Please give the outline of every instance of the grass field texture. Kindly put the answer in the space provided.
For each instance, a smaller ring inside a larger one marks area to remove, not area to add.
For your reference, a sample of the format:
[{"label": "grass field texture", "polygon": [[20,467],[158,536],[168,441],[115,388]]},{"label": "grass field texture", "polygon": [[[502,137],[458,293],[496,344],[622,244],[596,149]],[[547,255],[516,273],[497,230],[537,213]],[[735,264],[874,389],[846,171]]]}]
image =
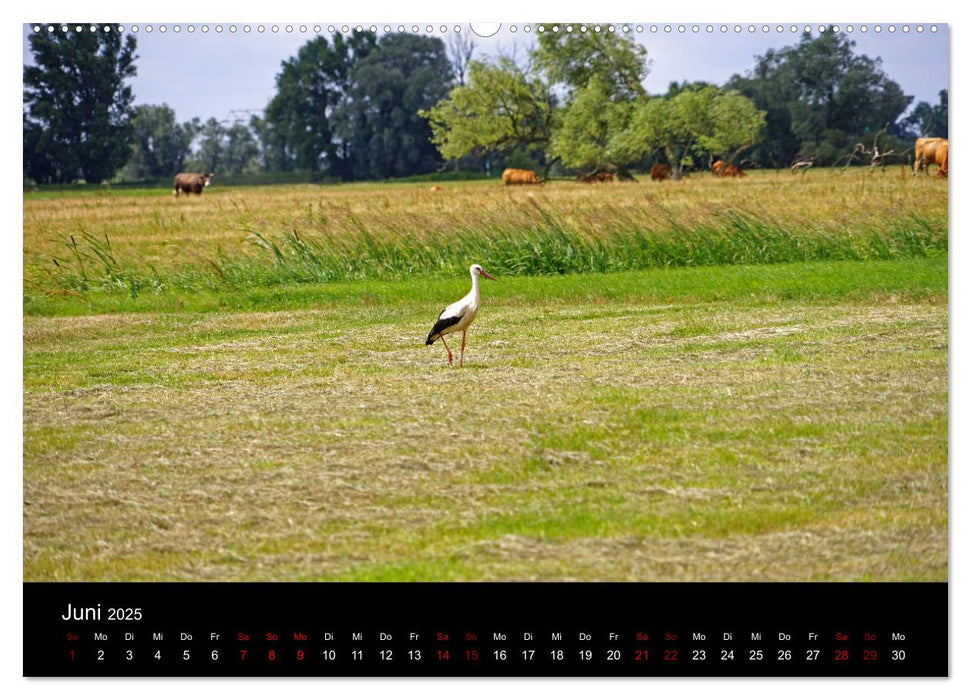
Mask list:
[{"label": "grass field texture", "polygon": [[190,296],[228,290],[240,293],[277,285],[357,280],[451,277],[474,261],[505,277],[631,270],[666,267],[857,259],[886,259],[944,253],[947,248],[947,185],[936,178],[903,178],[894,170],[872,174],[861,171],[818,171],[804,176],[759,171],[739,181],[698,175],[681,182],[588,185],[557,181],[542,187],[504,188],[496,182],[447,183],[436,193],[425,184],[213,188],[200,197],[174,199],[166,190],[74,193],[40,192],[24,196],[25,290],[28,312],[49,310],[51,299],[84,300],[104,295],[133,299],[164,295]]},{"label": "grass field texture", "polygon": [[[363,306],[351,297],[301,311],[139,314],[25,319],[25,577],[29,580],[472,580],[585,579],[618,580],[942,580],[947,567],[947,342],[946,259],[810,264],[816,284],[786,285],[795,265],[601,275],[594,283],[628,288],[622,300],[587,296],[588,276],[547,279],[542,304],[503,294],[502,281],[485,289],[485,306],[471,333],[468,362],[462,370],[446,368],[442,349],[420,342],[436,310],[432,300]],[[658,276],[686,277],[667,300],[650,291]],[[704,299],[712,285],[728,289],[719,300],[684,302],[685,295]],[[854,294],[840,292],[839,279],[866,278]]]},{"label": "grass field texture", "polygon": [[[739,182],[696,176],[682,183],[588,186],[566,183],[509,191],[493,183],[448,184],[434,194],[424,185],[228,188],[176,203],[165,191],[24,194],[24,580],[947,580],[948,295],[946,184],[885,173],[755,174]],[[470,332],[465,368],[447,368],[442,346],[425,347],[424,337],[442,306],[467,292],[469,263],[478,261],[501,279],[483,282],[483,307]]]}]

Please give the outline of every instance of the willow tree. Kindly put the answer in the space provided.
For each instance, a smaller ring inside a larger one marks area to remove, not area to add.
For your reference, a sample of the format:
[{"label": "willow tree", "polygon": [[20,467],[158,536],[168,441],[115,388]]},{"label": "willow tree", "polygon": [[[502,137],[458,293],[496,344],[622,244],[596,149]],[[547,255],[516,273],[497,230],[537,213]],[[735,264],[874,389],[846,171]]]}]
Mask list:
[{"label": "willow tree", "polygon": [[428,120],[432,130],[432,139],[443,157],[450,160],[472,154],[493,151],[508,152],[518,147],[545,150],[550,140],[553,121],[553,96],[546,82],[518,67],[510,59],[502,58],[497,61],[471,61],[468,67],[468,83],[453,88],[447,97],[429,109],[420,111],[420,115]]},{"label": "willow tree", "polygon": [[552,84],[563,84],[571,91],[582,90],[596,79],[617,99],[628,99],[647,96],[643,83],[649,71],[646,47],[635,42],[631,35],[619,32],[611,25],[547,25],[538,26],[536,50],[531,54],[535,64],[548,78]]},{"label": "willow tree", "polygon": [[712,101],[711,131],[699,135],[698,144],[712,155],[722,157],[729,165],[744,151],[754,145],[758,140],[765,125],[765,112],[757,109],[752,101],[739,93],[732,91],[720,91]]},{"label": "willow tree", "polygon": [[552,134],[549,152],[568,168],[578,169],[589,175],[604,171],[611,172],[619,171],[629,177],[624,166],[636,158],[632,158],[627,150],[618,146],[623,142],[618,138],[626,128],[635,103],[629,99],[615,99],[610,87],[598,78],[593,78],[585,87],[576,91],[571,100],[562,110]]},{"label": "willow tree", "polygon": [[730,160],[755,143],[765,122],[765,112],[756,109],[752,101],[737,93],[708,85],[686,89],[671,97],[641,100],[634,108],[627,130],[615,138],[614,144],[618,152],[630,157],[635,155],[663,151],[672,167],[672,178],[680,180],[684,164],[699,152],[724,155]]}]

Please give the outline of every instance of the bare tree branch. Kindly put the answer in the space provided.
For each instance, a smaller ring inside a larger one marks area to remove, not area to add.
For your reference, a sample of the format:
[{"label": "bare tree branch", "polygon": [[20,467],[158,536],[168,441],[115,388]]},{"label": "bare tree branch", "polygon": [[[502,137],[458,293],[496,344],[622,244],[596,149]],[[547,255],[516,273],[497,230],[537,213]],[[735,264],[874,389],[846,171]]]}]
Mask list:
[{"label": "bare tree branch", "polygon": [[458,85],[465,86],[468,75],[468,65],[472,58],[477,45],[470,35],[454,32],[449,35],[447,46],[447,53],[453,69],[453,74]]},{"label": "bare tree branch", "polygon": [[804,174],[807,170],[813,166],[815,162],[816,156],[815,155],[802,159],[796,160],[790,167],[792,175],[799,172]]}]

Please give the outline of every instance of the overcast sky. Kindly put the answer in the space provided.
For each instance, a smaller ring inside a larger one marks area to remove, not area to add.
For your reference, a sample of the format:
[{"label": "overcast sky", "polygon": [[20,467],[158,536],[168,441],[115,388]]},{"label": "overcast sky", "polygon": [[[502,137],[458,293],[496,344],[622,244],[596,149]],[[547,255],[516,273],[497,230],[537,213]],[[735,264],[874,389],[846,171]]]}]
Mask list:
[{"label": "overcast sky", "polygon": [[[274,81],[282,63],[313,37],[314,25],[291,25],[291,33],[281,23],[275,33],[269,23],[261,34],[254,23],[247,34],[240,23],[232,33],[228,24],[209,26],[204,34],[200,23],[190,35],[185,24],[177,34],[169,24],[163,34],[158,24],[148,33],[146,24],[138,26],[137,77],[132,81],[136,103],[170,104],[180,122],[195,117],[228,120],[233,110],[262,110],[274,93]],[[755,57],[768,49],[794,44],[798,39],[787,24],[780,34],[772,24],[767,34],[759,24],[753,34],[745,24],[738,33],[731,24],[725,34],[720,31],[721,25],[713,25],[714,33],[708,34],[705,26],[683,25],[660,25],[630,25],[634,37],[647,48],[651,66],[645,85],[650,94],[664,92],[671,81],[700,80],[721,84],[734,74],[751,70]],[[892,34],[886,24],[878,34],[872,24],[864,34],[856,24],[851,35],[856,52],[883,59],[883,69],[916,101],[926,101],[936,105],[938,91],[949,86],[949,39],[946,25],[937,26],[937,32],[930,32],[931,25],[911,26],[906,34],[898,24]],[[478,58],[515,48],[522,57],[535,40],[518,24],[516,33],[506,24],[491,38],[476,37]],[[33,27],[24,25],[24,63],[32,61],[27,40]],[[442,37],[438,24],[431,33]],[[462,25],[462,31],[469,32],[469,25]],[[319,25],[326,34],[328,25]],[[376,26],[381,34],[385,25]]]}]

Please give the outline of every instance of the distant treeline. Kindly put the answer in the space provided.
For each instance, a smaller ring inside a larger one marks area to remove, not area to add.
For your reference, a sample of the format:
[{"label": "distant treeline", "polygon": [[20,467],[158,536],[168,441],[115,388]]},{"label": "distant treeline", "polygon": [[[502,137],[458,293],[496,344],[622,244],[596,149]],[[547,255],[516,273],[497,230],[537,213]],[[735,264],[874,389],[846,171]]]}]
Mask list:
[{"label": "distant treeline", "polygon": [[758,56],[754,69],[719,86],[700,83],[672,84],[665,95],[647,95],[642,83],[648,72],[647,49],[623,34],[604,31],[553,31],[549,24],[529,55],[474,59],[475,43],[463,34],[452,33],[447,43],[431,35],[355,33],[313,38],[280,66],[274,96],[261,114],[229,122],[194,119],[180,123],[168,105],[134,105],[130,81],[136,74],[135,36],[118,32],[38,32],[28,38],[35,64],[24,68],[24,179],[37,183],[163,182],[179,171],[216,172],[222,184],[375,180],[463,172],[495,175],[504,167],[525,167],[559,175],[647,168],[655,160],[670,162],[674,170],[706,168],[717,158],[763,167],[788,167],[795,159],[811,158],[818,166],[846,162],[860,145],[904,158],[917,135],[947,136],[947,91],[942,89],[938,105],[921,102],[904,118],[912,99],[881,69],[879,60],[853,53],[851,40],[840,34],[803,35],[797,44]]}]

